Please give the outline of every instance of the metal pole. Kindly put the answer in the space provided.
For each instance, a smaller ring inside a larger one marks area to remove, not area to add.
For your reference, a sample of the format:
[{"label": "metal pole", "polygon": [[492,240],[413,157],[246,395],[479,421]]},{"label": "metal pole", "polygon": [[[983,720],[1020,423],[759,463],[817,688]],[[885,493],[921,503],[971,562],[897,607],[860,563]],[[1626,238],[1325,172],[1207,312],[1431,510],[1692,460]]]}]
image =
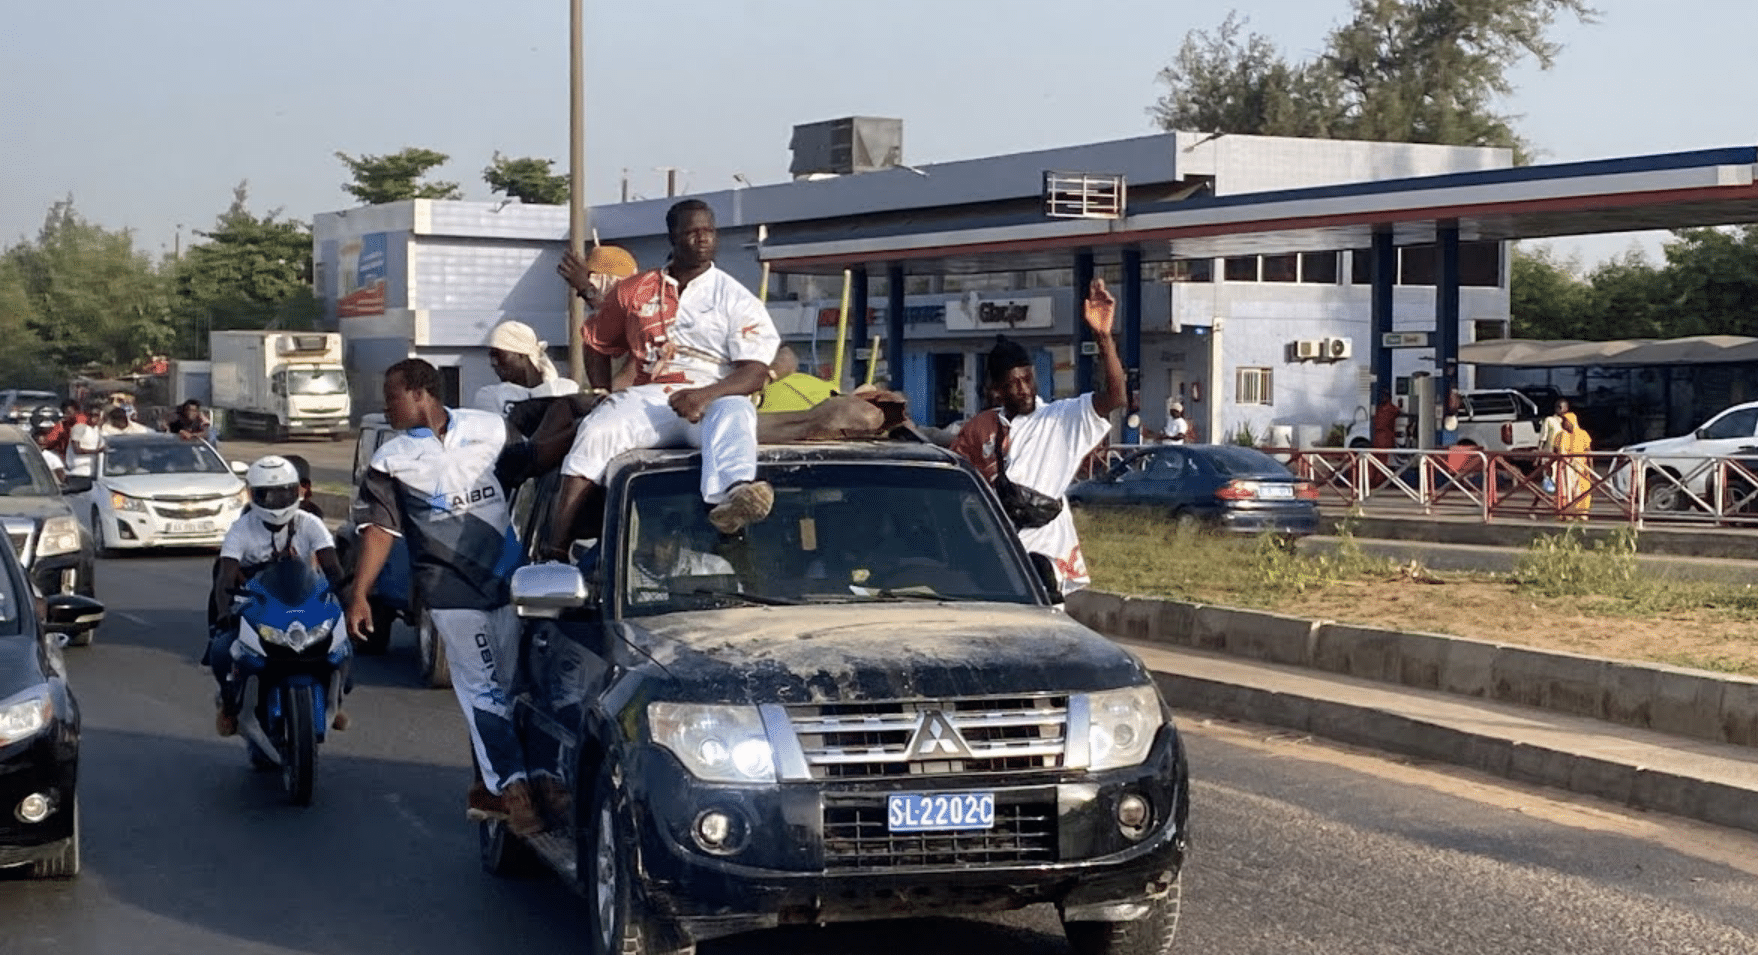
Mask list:
[{"label": "metal pole", "polygon": [[[1084,320],[1084,302],[1095,273],[1094,253],[1090,250],[1082,250],[1076,255],[1072,304],[1073,336],[1073,361],[1075,373],[1075,394],[1083,394],[1093,389],[1093,357],[1085,353],[1086,347],[1092,343],[1092,334]],[[1053,384],[1040,382],[1040,391],[1051,388],[1050,395],[1054,397]]]},{"label": "metal pole", "polygon": [[1385,345],[1385,335],[1394,330],[1393,306],[1397,259],[1392,234],[1388,232],[1376,232],[1372,237],[1372,246],[1370,254],[1371,308],[1371,328],[1370,355],[1374,384],[1367,403],[1370,415],[1378,403],[1378,393],[1382,388],[1390,395],[1394,390],[1393,351]]},{"label": "metal pole", "polygon": [[1452,389],[1458,386],[1458,353],[1460,342],[1460,310],[1459,227],[1455,224],[1437,228],[1436,271],[1436,320],[1437,328],[1436,367],[1436,399],[1444,408]]},{"label": "metal pole", "polygon": [[888,307],[885,346],[890,390],[902,392],[904,388],[905,296],[905,270],[901,264],[890,264],[888,268]]},{"label": "metal pole", "polygon": [[[577,256],[584,256],[586,238],[590,233],[589,215],[586,206],[586,177],[584,147],[585,120],[584,113],[584,27],[583,0],[570,0],[570,221],[569,248]],[[570,291],[568,295],[568,331],[570,376],[575,382],[585,383],[583,324],[585,317],[584,299]]]},{"label": "metal pole", "polygon": [[1123,322],[1124,351],[1123,362],[1126,374],[1127,394],[1121,439],[1123,444],[1141,444],[1141,414],[1140,401],[1142,338],[1142,252],[1138,249],[1127,249],[1122,252],[1121,297],[1121,315]]}]

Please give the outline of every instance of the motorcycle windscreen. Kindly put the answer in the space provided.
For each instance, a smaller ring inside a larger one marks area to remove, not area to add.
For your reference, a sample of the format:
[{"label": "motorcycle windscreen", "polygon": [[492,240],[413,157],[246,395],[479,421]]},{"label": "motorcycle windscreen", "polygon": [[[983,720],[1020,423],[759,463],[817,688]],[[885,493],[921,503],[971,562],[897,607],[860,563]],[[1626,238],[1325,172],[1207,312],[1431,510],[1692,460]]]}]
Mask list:
[{"label": "motorcycle windscreen", "polygon": [[288,607],[298,607],[317,591],[320,583],[319,577],[308,561],[286,557],[275,561],[259,571],[254,581],[274,601]]}]

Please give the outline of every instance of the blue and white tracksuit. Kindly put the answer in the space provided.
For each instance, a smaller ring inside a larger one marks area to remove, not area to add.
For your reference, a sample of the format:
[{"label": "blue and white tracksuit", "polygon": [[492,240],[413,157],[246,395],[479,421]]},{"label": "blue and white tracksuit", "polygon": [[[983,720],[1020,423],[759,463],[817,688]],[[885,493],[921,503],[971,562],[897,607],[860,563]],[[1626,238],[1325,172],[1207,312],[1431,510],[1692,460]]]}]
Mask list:
[{"label": "blue and white tracksuit", "polygon": [[508,436],[503,418],[481,411],[452,409],[443,437],[423,427],[402,433],[379,447],[357,492],[352,520],[405,538],[409,546],[415,589],[447,654],[453,686],[468,724],[473,748],[486,785],[493,793],[525,775],[523,753],[511,718],[513,686],[518,659],[519,623],[509,597],[508,580],[522,553],[511,528],[507,493],[495,468]]}]

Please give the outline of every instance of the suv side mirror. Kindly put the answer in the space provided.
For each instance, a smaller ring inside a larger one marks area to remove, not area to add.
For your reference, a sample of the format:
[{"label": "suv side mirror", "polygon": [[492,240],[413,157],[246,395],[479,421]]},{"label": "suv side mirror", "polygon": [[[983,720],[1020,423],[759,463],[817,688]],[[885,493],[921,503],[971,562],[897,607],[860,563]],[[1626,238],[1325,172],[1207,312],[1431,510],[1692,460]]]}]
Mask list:
[{"label": "suv side mirror", "polygon": [[510,584],[513,603],[520,617],[553,619],[559,617],[563,611],[582,607],[588,602],[590,594],[584,577],[578,568],[570,564],[558,563],[544,563],[524,566],[515,570]]},{"label": "suv side mirror", "polygon": [[45,621],[47,630],[57,633],[75,634],[93,630],[101,624],[105,616],[105,606],[93,598],[71,594],[57,594],[45,598]]},{"label": "suv side mirror", "polygon": [[1053,561],[1048,556],[1034,552],[1028,553],[1032,567],[1051,596],[1053,604],[1062,604],[1064,600],[1058,581]]},{"label": "suv side mirror", "polygon": [[241,461],[231,461],[229,464],[230,470],[236,475],[243,476],[247,474],[249,470],[249,464]]},{"label": "suv side mirror", "polygon": [[68,474],[62,482],[62,494],[67,495],[83,494],[90,491],[93,486],[93,480],[90,476]]}]

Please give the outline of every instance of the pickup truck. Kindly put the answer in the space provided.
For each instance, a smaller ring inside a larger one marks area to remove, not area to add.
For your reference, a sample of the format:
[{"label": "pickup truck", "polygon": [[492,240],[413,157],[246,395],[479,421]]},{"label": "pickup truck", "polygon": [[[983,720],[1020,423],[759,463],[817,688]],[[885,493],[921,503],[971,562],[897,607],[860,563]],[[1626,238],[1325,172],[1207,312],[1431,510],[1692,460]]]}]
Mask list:
[{"label": "pickup truck", "polygon": [[[1474,446],[1490,452],[1537,451],[1545,415],[1531,397],[1513,389],[1492,389],[1466,392],[1461,395],[1463,407],[1458,417],[1459,444]],[[1344,445],[1351,448],[1371,448],[1371,421],[1357,421],[1349,428]],[[1413,418],[1407,414],[1400,418],[1398,447],[1414,446],[1407,436]]]},{"label": "pickup truck", "polygon": [[[1187,835],[1188,772],[1180,736],[1148,670],[1130,652],[1060,613],[987,484],[950,452],[910,441],[871,441],[762,447],[758,471],[776,490],[772,515],[733,538],[714,532],[699,496],[700,454],[685,450],[633,451],[614,460],[569,563],[533,563],[516,570],[510,586],[525,629],[513,707],[545,832],[524,840],[496,821],[478,824],[484,868],[505,875],[541,862],[586,896],[591,950],[601,954],[687,952],[699,941],[781,925],[995,911],[1052,902],[1076,953],[1166,952],[1177,927]],[[533,551],[549,522],[555,474],[526,485],[515,498],[515,526]]]}]

